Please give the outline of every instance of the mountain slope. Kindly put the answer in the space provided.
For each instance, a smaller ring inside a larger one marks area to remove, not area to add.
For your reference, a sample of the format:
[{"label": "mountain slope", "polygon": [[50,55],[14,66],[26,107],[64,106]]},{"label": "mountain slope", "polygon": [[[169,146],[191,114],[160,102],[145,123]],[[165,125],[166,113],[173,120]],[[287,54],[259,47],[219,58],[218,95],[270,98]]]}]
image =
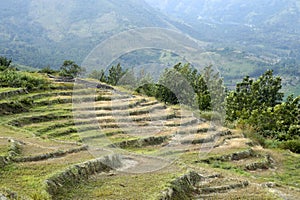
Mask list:
[{"label": "mountain slope", "polygon": [[0,55],[13,58],[15,62],[36,67],[43,67],[47,65],[58,67],[66,59],[72,59],[80,63],[86,55],[97,45],[106,38],[116,33],[136,27],[170,27],[169,23],[164,19],[151,7],[142,1],[132,0],[128,1],[122,0],[106,0],[73,1],[69,0],[65,1],[61,1],[57,0],[53,1],[13,0],[15,1],[1,1],[0,4],[2,11],[0,14],[1,19],[0,26],[0,40],[1,44],[0,51]]},{"label": "mountain slope", "polygon": [[[300,25],[300,5],[298,1],[294,0],[255,0],[251,1],[235,0],[168,0],[163,1],[155,0],[145,0],[151,5],[170,17],[177,26],[186,31],[194,37],[206,41],[211,42],[212,46],[208,51],[217,56],[212,56],[214,63],[221,71],[228,83],[231,81],[235,82],[241,79],[242,76],[248,75],[256,77],[260,73],[269,68],[273,69],[276,73],[283,77],[288,93],[293,93],[300,94],[299,88],[300,64]],[[188,26],[189,29],[183,28]]]},{"label": "mountain slope", "polygon": [[[0,1],[1,10],[0,15],[0,56],[12,58],[15,63],[41,68],[49,65],[57,69],[64,61],[68,59],[80,64],[93,48],[109,37],[126,30],[144,27],[162,27],[180,31],[209,44],[203,55],[199,55],[206,65],[212,64],[219,69],[227,86],[232,87],[246,75],[256,77],[269,68],[274,69],[276,74],[280,74],[284,81],[284,89],[287,94],[292,93],[300,94],[300,78],[300,26],[296,25],[300,23],[300,6],[297,0],[255,0],[246,2],[241,0],[228,0],[224,1],[218,0],[174,0],[170,1],[148,0],[89,0],[84,2],[77,0],[57,1],[12,0],[12,1]],[[150,56],[144,53],[138,53],[139,64],[145,62]],[[159,61],[160,56],[153,58]],[[121,60],[122,65],[125,60]]]},{"label": "mountain slope", "polygon": [[[209,22],[223,24],[239,24],[250,25],[260,27],[267,26],[279,28],[286,28],[293,29],[298,32],[300,28],[291,25],[300,22],[299,16],[300,6],[299,2],[295,0],[254,0],[246,2],[242,0],[192,0],[193,1],[185,0],[167,0],[163,1],[153,0],[145,0],[151,5],[174,17],[190,21],[196,20]],[[289,21],[289,23],[285,22]]]}]

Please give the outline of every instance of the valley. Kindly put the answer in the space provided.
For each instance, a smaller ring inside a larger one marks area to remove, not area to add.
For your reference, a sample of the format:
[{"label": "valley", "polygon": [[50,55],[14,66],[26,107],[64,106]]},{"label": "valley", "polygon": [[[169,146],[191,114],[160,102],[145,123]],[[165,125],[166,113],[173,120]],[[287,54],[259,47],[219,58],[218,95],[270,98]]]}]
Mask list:
[{"label": "valley", "polygon": [[0,1],[0,200],[59,200],[94,199],[138,200],[142,199],[157,200],[251,199],[286,200],[298,200],[300,194],[300,3],[296,0],[146,0],[55,0],[47,1],[25,0]]}]

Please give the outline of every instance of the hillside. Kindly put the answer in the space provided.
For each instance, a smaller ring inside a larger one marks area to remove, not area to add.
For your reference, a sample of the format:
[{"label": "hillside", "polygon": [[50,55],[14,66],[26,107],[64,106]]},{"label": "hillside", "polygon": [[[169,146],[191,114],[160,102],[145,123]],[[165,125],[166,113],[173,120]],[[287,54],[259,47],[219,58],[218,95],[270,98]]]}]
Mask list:
[{"label": "hillside", "polygon": [[[0,5],[2,9],[0,27],[0,55],[10,58],[17,64],[40,68],[50,66],[57,69],[65,59],[74,60],[79,65],[93,49],[102,42],[120,32],[136,28],[151,27],[167,28],[187,34],[208,44],[203,55],[199,55],[207,65],[212,64],[219,69],[227,86],[231,88],[246,75],[257,76],[267,69],[272,69],[284,78],[284,91],[288,94],[294,93],[299,96],[300,56],[299,42],[300,28],[294,25],[299,23],[299,3],[295,0],[269,0],[245,2],[241,0],[213,1],[202,0],[198,1],[160,1],[154,0],[140,1],[136,0],[124,1],[111,0],[67,1],[52,1],[14,0],[12,1],[1,1]],[[138,62],[142,64],[152,61],[160,63],[161,54],[155,57],[146,52],[134,52],[129,59],[128,66],[135,65],[136,56],[140,58]],[[178,59],[168,58],[164,60],[164,65]],[[122,59],[120,63],[126,63]]]},{"label": "hillside", "polygon": [[300,28],[294,24],[299,24],[300,16],[300,6],[298,1],[294,0],[255,0],[246,2],[242,0],[228,0],[220,1],[202,0],[198,1],[178,0],[171,1],[145,0],[151,5],[166,15],[180,28],[194,37],[204,41],[211,42],[211,48],[207,50],[212,54],[211,58],[214,64],[219,68],[228,85],[234,84],[238,80],[245,75],[255,76],[266,69],[274,69],[276,73],[283,77],[286,85],[285,92],[299,94],[300,58],[299,40]]},{"label": "hillside", "polygon": [[142,96],[119,87],[114,87],[94,81],[79,80],[74,83],[66,83],[59,79],[47,78],[43,75],[38,75],[48,81],[49,89],[28,91],[20,88],[1,88],[0,93],[0,122],[1,133],[0,140],[0,197],[6,199],[38,199],[230,199],[296,199],[300,194],[299,155],[283,150],[263,148],[244,136],[243,130],[226,128],[204,116],[197,117],[193,112],[180,106],[168,106],[152,98]]},{"label": "hillside", "polygon": [[97,1],[91,0],[83,2],[81,1],[39,1],[27,0],[23,1],[17,0],[11,1],[1,1],[0,4],[2,11],[0,14],[1,19],[0,26],[0,39],[1,45],[0,50],[0,54],[9,58],[13,58],[16,63],[40,68],[49,65],[57,69],[64,60],[68,58],[80,63],[94,47],[107,38],[117,33],[130,29],[138,27],[170,27],[169,23],[152,8],[142,1],[134,0],[127,1],[113,0],[105,0]]},{"label": "hillside", "polygon": [[[277,48],[284,48],[275,42],[291,42],[285,44],[285,48],[296,47],[298,45],[292,43],[293,38],[283,38],[288,35],[289,35],[295,38],[300,31],[299,27],[294,25],[299,23],[300,5],[296,0],[285,0],[281,1],[277,0],[265,0],[261,1],[255,0],[248,2],[240,0],[210,1],[208,0],[192,1],[181,0],[169,1],[145,0],[151,5],[161,10],[169,16],[186,23],[191,26],[205,37],[209,37],[209,32],[212,41],[217,40],[221,42],[232,42],[239,43],[246,42],[251,44],[256,42],[265,43],[270,43],[270,46],[277,46]],[[225,28],[221,35],[216,35],[219,28]],[[206,26],[210,30],[201,30],[200,27],[204,28]],[[273,33],[266,37],[261,34]],[[235,33],[240,30],[240,34],[233,34]],[[207,31],[206,34],[202,31]]]}]

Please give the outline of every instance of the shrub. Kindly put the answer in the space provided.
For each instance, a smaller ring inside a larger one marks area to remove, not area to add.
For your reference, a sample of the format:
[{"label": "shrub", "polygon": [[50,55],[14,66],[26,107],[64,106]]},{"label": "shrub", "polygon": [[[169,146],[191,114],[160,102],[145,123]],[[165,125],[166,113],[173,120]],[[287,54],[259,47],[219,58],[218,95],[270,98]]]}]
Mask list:
[{"label": "shrub", "polygon": [[50,68],[52,67],[48,66],[44,68],[39,71],[39,73],[52,74],[56,74],[60,71],[58,71]]},{"label": "shrub", "polygon": [[48,80],[41,75],[36,73],[23,72],[12,70],[4,70],[6,71],[0,72],[0,86],[2,87],[6,87],[25,88],[29,90],[38,89],[44,89],[48,88]]},{"label": "shrub", "polygon": [[60,68],[60,73],[59,71],[60,76],[67,77],[75,78],[76,77],[81,74],[85,72],[85,69],[76,64],[74,61],[69,60],[65,60],[63,64]]},{"label": "shrub", "polygon": [[262,135],[257,132],[251,131],[248,131],[244,132],[244,135],[248,138],[249,138],[255,142],[256,143],[262,146],[262,147],[266,147],[267,146],[266,144],[266,140]]},{"label": "shrub", "polygon": [[289,141],[282,142],[281,147],[284,149],[288,149],[293,152],[296,153],[300,153],[300,140],[287,140]]},{"label": "shrub", "polygon": [[204,111],[200,113],[200,117],[207,120],[212,121],[210,120],[218,121],[222,119],[221,113],[220,115],[218,112],[208,111]]},{"label": "shrub", "polygon": [[300,125],[292,125],[289,127],[288,134],[289,136],[293,137],[300,136]]},{"label": "shrub", "polygon": [[2,71],[8,68],[10,65],[12,61],[11,59],[8,59],[4,57],[0,56],[0,71]]}]

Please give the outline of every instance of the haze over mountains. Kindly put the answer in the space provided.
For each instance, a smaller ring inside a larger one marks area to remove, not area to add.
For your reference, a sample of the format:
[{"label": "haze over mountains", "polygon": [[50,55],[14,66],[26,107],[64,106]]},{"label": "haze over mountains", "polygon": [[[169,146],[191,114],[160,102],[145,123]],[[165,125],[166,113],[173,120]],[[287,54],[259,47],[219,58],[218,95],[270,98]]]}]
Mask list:
[{"label": "haze over mountains", "polygon": [[202,41],[209,42],[207,52],[213,62],[220,70],[225,78],[228,85],[233,84],[245,75],[257,76],[270,67],[283,77],[286,91],[300,94],[299,84],[300,68],[300,3],[296,0],[254,0],[250,1],[236,0],[145,0],[102,0],[74,1],[70,0],[60,1],[11,0],[11,1],[0,1],[1,12],[0,31],[0,55],[13,59],[17,63],[41,68],[48,65],[58,68],[64,60],[69,59],[80,63],[94,47],[107,38],[122,31],[142,27],[160,27],[178,30]]},{"label": "haze over mountains", "polygon": [[168,22],[164,19],[151,7],[142,1],[134,0],[104,0],[74,1],[70,0],[64,1],[54,0],[54,1],[15,0],[11,1],[1,1],[0,6],[2,9],[0,26],[1,44],[0,54],[8,57],[12,57],[16,62],[37,67],[43,67],[47,65],[57,67],[66,59],[73,59],[79,63],[93,47],[105,39],[119,32],[138,27],[144,27],[148,26],[155,27],[169,27]]},{"label": "haze over mountains", "polygon": [[299,47],[299,40],[294,39],[299,38],[300,26],[298,26],[300,22],[300,2],[293,0],[254,0],[250,1],[236,0],[171,0],[173,1],[145,0],[151,5],[156,7],[169,16],[189,25],[197,32],[202,34],[202,39],[205,39],[213,41],[220,41],[223,43],[230,42],[246,44],[264,43],[275,48],[280,48],[285,49],[293,47]]}]

